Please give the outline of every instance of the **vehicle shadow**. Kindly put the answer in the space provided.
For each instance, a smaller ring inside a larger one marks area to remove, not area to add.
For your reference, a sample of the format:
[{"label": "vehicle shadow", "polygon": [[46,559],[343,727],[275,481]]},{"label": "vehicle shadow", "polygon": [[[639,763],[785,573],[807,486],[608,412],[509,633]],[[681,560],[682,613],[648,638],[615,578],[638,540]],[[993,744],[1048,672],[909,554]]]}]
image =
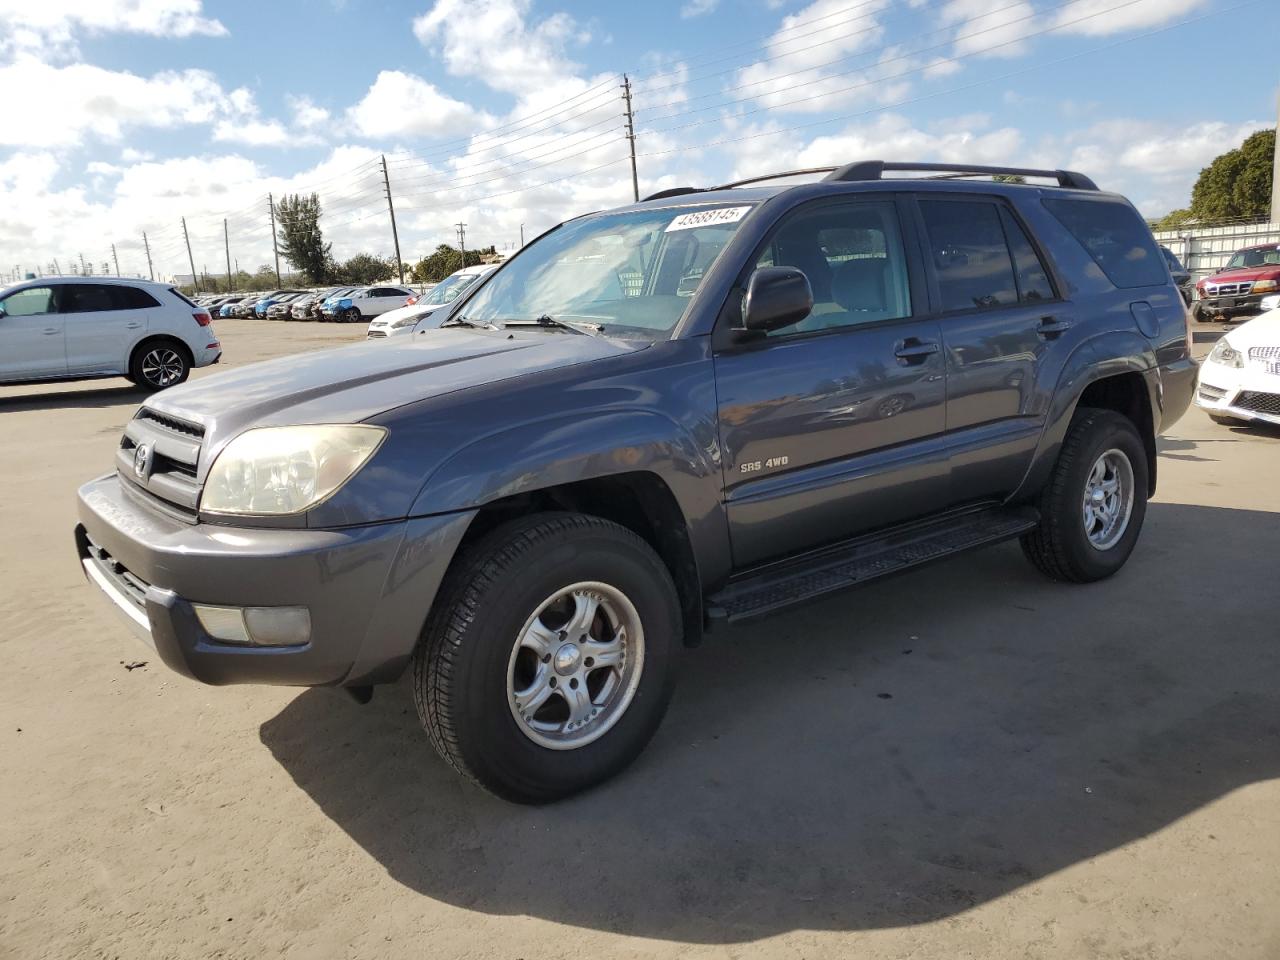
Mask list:
[{"label": "vehicle shadow", "polygon": [[32,390],[40,391],[18,394],[0,393],[0,413],[10,409],[77,409],[102,408],[125,404],[141,404],[150,393],[125,380],[111,381],[111,385],[77,390],[57,390],[58,384],[50,384],[43,389],[31,385]]},{"label": "vehicle shadow", "polygon": [[[363,709],[333,690],[306,691],[260,728],[261,740],[302,790],[400,883],[436,900],[493,915],[529,915],[576,926],[681,942],[738,943],[799,929],[851,930],[923,923],[948,917],[1070,866],[1140,839],[1239,787],[1280,774],[1280,651],[1271,628],[1279,612],[1270,567],[1237,560],[1268,555],[1280,534],[1280,514],[1153,503],[1142,543],[1125,572],[1087,588],[1048,583],[1024,562],[1016,545],[1000,546],[710,638],[687,654],[675,702],[653,743],[627,773],[586,795],[540,809],[497,802],[463,781],[435,756],[416,719],[406,683],[382,691]],[[1232,603],[1220,603],[1220,583],[1202,571],[1233,569]]]}]

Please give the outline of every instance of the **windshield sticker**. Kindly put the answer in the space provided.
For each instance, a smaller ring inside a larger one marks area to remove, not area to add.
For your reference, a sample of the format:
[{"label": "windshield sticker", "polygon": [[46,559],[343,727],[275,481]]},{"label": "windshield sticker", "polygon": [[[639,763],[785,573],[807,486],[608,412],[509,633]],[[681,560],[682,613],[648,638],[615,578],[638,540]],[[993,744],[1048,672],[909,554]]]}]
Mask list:
[{"label": "windshield sticker", "polygon": [[679,215],[665,228],[665,232],[670,232],[739,222],[753,208],[749,206],[701,210]]}]

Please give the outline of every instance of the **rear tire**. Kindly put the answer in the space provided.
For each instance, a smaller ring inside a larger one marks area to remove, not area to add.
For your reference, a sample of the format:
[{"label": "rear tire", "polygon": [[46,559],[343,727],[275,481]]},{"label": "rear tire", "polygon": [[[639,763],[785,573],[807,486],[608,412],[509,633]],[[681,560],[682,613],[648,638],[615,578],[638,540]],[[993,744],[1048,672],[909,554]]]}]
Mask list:
[{"label": "rear tire", "polygon": [[148,340],[135,348],[130,364],[128,378],[141,388],[153,392],[180,384],[188,378],[192,364],[192,358],[186,346],[179,341],[169,338]]},{"label": "rear tire", "polygon": [[1137,542],[1145,516],[1150,476],[1145,448],[1135,426],[1128,418],[1108,410],[1081,408],[1073,418],[1052,473],[1041,494],[1039,506],[1041,518],[1038,527],[1021,538],[1022,549],[1031,563],[1052,580],[1080,583],[1093,582],[1113,575],[1125,564]]},{"label": "rear tire", "polygon": [[682,637],[680,606],[670,572],[649,545],[630,530],[603,519],[577,514],[539,514],[503,525],[482,538],[456,560],[438,596],[413,660],[413,688],[419,716],[437,751],[454,769],[496,796],[518,803],[544,803],[564,798],[610,778],[630,764],[656,731],[671,696]]}]

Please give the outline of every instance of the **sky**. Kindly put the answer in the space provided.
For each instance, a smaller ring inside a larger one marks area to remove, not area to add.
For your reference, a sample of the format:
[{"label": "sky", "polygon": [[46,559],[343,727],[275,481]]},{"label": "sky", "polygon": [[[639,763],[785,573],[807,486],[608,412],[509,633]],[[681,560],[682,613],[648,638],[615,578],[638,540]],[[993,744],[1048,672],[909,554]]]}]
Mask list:
[{"label": "sky", "polygon": [[465,227],[467,247],[513,248],[567,217],[632,201],[632,185],[624,118],[623,74],[632,82],[640,195],[677,185],[711,185],[763,173],[863,159],[946,160],[1081,170],[1154,216],[1187,204],[1196,175],[1212,158],[1276,119],[1279,0],[648,0],[637,4],[573,0],[0,0],[0,272],[70,270],[83,257],[94,272],[119,272],[146,276],[145,231],[157,278],[190,273],[181,220],[185,218],[197,271],[225,272],[227,245],[235,265],[252,271],[272,257],[267,195],[318,192],[335,257],[394,251],[380,159],[385,157],[404,261],[414,262]]}]

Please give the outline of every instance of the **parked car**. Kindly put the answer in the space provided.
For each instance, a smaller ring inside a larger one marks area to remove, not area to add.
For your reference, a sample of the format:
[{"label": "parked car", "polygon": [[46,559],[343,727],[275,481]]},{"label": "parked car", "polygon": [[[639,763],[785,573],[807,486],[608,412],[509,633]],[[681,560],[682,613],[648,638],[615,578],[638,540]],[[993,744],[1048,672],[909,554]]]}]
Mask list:
[{"label": "parked car", "polygon": [[1194,298],[1194,286],[1191,273],[1181,262],[1177,256],[1167,246],[1161,245],[1160,249],[1169,267],[1173,280],[1183,297],[1185,303],[1189,306]]},{"label": "parked car", "polygon": [[1198,321],[1228,320],[1241,316],[1252,316],[1260,312],[1262,296],[1280,292],[1280,244],[1267,244],[1245,248],[1235,253],[1224,268],[1196,283],[1197,297],[1193,304],[1193,314]]},{"label": "parked car", "polygon": [[[1074,172],[863,161],[833,170],[822,183],[667,190],[634,205],[579,217],[543,235],[453,302],[442,325],[393,348],[367,343],[230,370],[147,402],[125,428],[112,474],[81,487],[76,545],[85,572],[169,667],[204,682],[347,686],[361,699],[409,670],[420,717],[438,751],[459,771],[497,795],[520,802],[554,801],[623,770],[656,731],[679,671],[680,649],[712,629],[800,606],[810,615],[819,596],[971,548],[1019,537],[1028,560],[1052,579],[1084,584],[1121,570],[1136,545],[1155,484],[1156,438],[1185,412],[1196,384],[1185,308],[1147,224],[1129,203]],[[907,393],[912,404],[874,416],[826,417],[847,396],[872,405]],[[780,656],[804,658],[805,637],[778,634]],[[1055,187],[971,179],[992,174],[1053,179]],[[171,459],[150,469],[138,452],[165,440]]]},{"label": "parked car", "polygon": [[390,285],[375,286],[355,288],[345,294],[329,298],[321,308],[325,319],[351,323],[375,317],[404,305],[412,292],[404,288]]},{"label": "parked car", "polygon": [[259,318],[265,318],[270,307],[286,299],[290,299],[305,292],[296,290],[278,290],[264,296],[254,305],[254,315]]},{"label": "parked car", "polygon": [[412,299],[412,304],[377,317],[371,322],[367,332],[367,339],[377,339],[408,334],[433,326],[430,317],[438,312],[441,319],[444,315],[438,308],[451,303],[465,290],[482,277],[496,270],[496,265],[481,265],[461,269],[436,285],[430,292]]},{"label": "parked car", "polygon": [[218,363],[223,349],[212,328],[210,315],[169,284],[116,278],[50,277],[18,284],[0,291],[0,383],[124,376],[145,389],[157,390],[183,383],[192,368]]},{"label": "parked car", "polygon": [[308,295],[300,292],[285,295],[273,299],[265,311],[265,319],[284,320],[290,319],[293,305],[297,300]]},{"label": "parked car", "polygon": [[1196,402],[1216,422],[1227,425],[1242,425],[1248,423],[1266,423],[1280,426],[1280,309],[1273,309],[1237,327],[1219,339],[1200,370]]},{"label": "parked car", "polygon": [[350,287],[338,287],[322,293],[318,298],[312,309],[312,318],[318,320],[325,319],[323,311],[325,305],[328,301],[340,298],[350,292],[358,288]]},{"label": "parked car", "polygon": [[225,311],[220,311],[220,315],[243,319],[253,315],[254,307],[264,294],[258,293],[253,293],[238,301],[233,302]]},{"label": "parked car", "polygon": [[295,320],[307,320],[314,319],[311,313],[311,309],[317,302],[319,294],[313,292],[297,298],[290,303],[290,317]]}]

